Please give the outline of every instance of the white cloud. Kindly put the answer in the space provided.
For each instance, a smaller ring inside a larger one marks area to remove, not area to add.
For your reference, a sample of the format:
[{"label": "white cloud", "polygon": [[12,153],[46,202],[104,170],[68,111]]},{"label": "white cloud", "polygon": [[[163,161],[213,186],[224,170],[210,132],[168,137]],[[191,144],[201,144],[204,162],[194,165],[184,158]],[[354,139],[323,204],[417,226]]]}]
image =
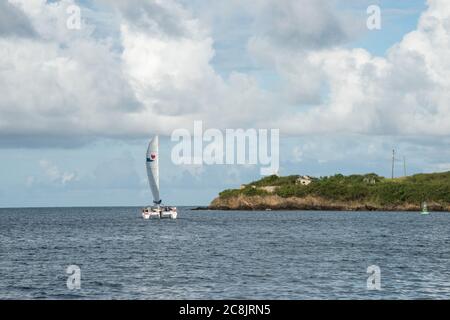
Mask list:
[{"label": "white cloud", "polygon": [[[299,50],[323,48],[341,44],[349,39],[350,33],[343,16],[340,16],[335,13],[335,9],[331,1],[325,0],[264,0],[255,3],[253,8],[255,16],[256,31],[251,40],[253,42],[268,42],[284,50]],[[351,26],[355,29],[355,23]]]},{"label": "white cloud", "polygon": [[[68,30],[65,26],[66,6],[73,4],[73,0],[64,0],[57,2],[13,0],[14,5],[25,13],[38,33],[38,38],[0,38],[0,64],[2,72],[0,78],[0,139],[5,144],[11,144],[11,140],[17,140],[17,144],[64,144],[77,143],[100,137],[144,137],[156,132],[168,134],[175,128],[190,126],[193,120],[200,119],[215,126],[238,125],[239,121],[247,122],[265,102],[266,98],[254,79],[245,74],[233,73],[226,81],[217,75],[210,62],[214,55],[213,42],[207,30],[183,8],[173,1],[134,2],[126,5],[113,2],[119,12],[114,16],[120,35],[120,49],[117,48],[117,39],[99,38],[95,31],[95,26],[85,22],[81,31]],[[145,4],[161,13],[161,17],[150,11],[129,9],[134,6],[146,8]]]},{"label": "white cloud", "polygon": [[[402,41],[391,48],[385,58],[375,57],[363,49],[326,48],[321,50],[289,52],[272,42],[264,42],[265,50],[264,56],[267,63],[268,58],[288,84],[288,92],[301,92],[297,110],[283,113],[274,123],[292,134],[333,132],[337,133],[348,132],[369,134],[416,135],[450,135],[450,80],[447,76],[450,72],[450,2],[442,0],[429,1],[429,9],[422,14],[417,30],[406,35]],[[310,96],[322,99],[321,101],[303,108],[301,99]],[[253,52],[262,50],[253,48],[254,43],[249,43]]]},{"label": "white cloud", "polygon": [[0,36],[18,36],[27,37],[34,36],[35,32],[32,26],[24,13],[13,5],[7,1],[2,1],[0,4]]},{"label": "white cloud", "polygon": [[[28,145],[81,143],[100,137],[122,138],[147,136],[155,132],[168,134],[175,128],[191,126],[193,120],[201,119],[208,127],[275,127],[288,134],[341,133],[432,135],[450,135],[450,59],[450,2],[443,0],[428,0],[429,8],[422,16],[416,30],[406,35],[402,41],[391,48],[385,58],[375,57],[363,49],[348,49],[340,47],[349,37],[345,19],[326,1],[267,0],[244,6],[233,1],[229,4],[245,9],[253,23],[247,49],[256,62],[275,73],[281,80],[282,87],[272,93],[262,89],[254,75],[237,71],[224,78],[211,66],[215,51],[211,30],[189,10],[175,1],[133,1],[124,3],[102,0],[110,9],[111,18],[107,26],[119,34],[98,32],[106,27],[99,22],[88,18],[79,32],[65,28],[67,16],[66,9],[74,0],[51,2],[40,0],[9,0],[9,4],[21,18],[22,24],[15,30],[0,32],[0,144]],[[32,37],[23,35],[24,26],[36,34]],[[88,8],[83,6],[82,15],[96,15]]]},{"label": "white cloud", "polygon": [[[56,165],[47,160],[44,159],[39,161],[39,164],[41,168],[44,172],[46,176],[51,182],[63,185],[65,185],[73,181],[77,181],[77,177],[76,173],[72,172],[64,172],[59,169]],[[31,181],[31,185],[33,184],[34,180],[34,179],[30,180],[27,180],[27,183]]]},{"label": "white cloud", "polygon": [[48,3],[44,1],[17,1],[13,3],[24,10],[39,35],[35,38],[0,38],[0,64],[1,68],[0,83],[1,92],[0,99],[0,137],[8,139],[27,139],[31,137],[38,143],[52,142],[50,137],[61,137],[68,140],[78,140],[92,136],[112,136],[123,133],[122,123],[127,114],[134,112],[138,109],[134,96],[122,74],[119,56],[114,51],[108,39],[97,40],[92,35],[91,28],[85,27],[80,31],[69,30],[65,27],[66,9],[73,1],[66,0],[55,3]]},{"label": "white cloud", "polygon": [[181,8],[172,1],[167,1],[176,9],[172,11],[178,15],[178,24],[183,26],[184,33],[167,34],[162,30],[154,29],[150,32],[143,32],[141,28],[136,28],[133,21],[126,20],[122,21],[121,28],[123,69],[139,101],[145,108],[138,116],[138,125],[141,129],[151,123],[154,130],[169,134],[174,128],[191,127],[194,120],[203,120],[206,125],[221,128],[248,125],[249,121],[265,121],[273,102],[266,92],[258,87],[258,83],[252,76],[238,72],[232,72],[226,80],[218,75],[210,63],[214,56],[213,41],[207,28],[190,16],[189,12]]}]

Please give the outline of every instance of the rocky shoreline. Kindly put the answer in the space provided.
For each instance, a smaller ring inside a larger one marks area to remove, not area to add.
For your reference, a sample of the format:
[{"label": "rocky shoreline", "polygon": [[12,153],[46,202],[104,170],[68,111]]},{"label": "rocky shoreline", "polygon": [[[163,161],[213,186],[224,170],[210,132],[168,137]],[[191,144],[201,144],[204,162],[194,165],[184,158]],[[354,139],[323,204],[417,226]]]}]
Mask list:
[{"label": "rocky shoreline", "polygon": [[[300,210],[323,211],[395,211],[416,212],[421,211],[421,203],[403,203],[386,206],[370,203],[333,201],[317,197],[309,196],[302,198],[294,197],[284,198],[276,195],[258,196],[251,196],[239,195],[237,196],[224,198],[220,197],[214,199],[208,207],[202,208],[197,208],[197,210],[232,210],[245,211],[268,210],[278,211],[285,210]],[[450,212],[450,206],[442,205],[436,202],[427,203],[430,211]]]}]

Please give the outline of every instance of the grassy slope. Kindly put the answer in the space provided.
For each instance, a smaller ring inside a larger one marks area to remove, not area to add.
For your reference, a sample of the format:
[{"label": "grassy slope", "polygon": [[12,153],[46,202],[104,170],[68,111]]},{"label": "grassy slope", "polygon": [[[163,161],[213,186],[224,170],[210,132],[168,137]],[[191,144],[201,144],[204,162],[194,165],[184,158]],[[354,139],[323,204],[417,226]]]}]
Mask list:
[{"label": "grassy slope", "polygon": [[450,172],[445,173],[421,174],[402,178],[388,179],[373,174],[344,176],[339,174],[329,177],[313,178],[314,180],[309,186],[296,185],[295,182],[298,176],[279,177],[275,176],[270,176],[251,183],[245,188],[241,190],[226,190],[220,193],[220,198],[225,199],[241,195],[250,196],[254,196],[258,195],[262,196],[270,194],[257,188],[268,186],[279,186],[274,194],[284,198],[295,197],[302,198],[308,196],[313,196],[336,201],[355,201],[363,203],[369,203],[382,206],[391,205],[396,205],[408,203],[420,203],[424,201],[435,202],[445,205],[450,205]]}]

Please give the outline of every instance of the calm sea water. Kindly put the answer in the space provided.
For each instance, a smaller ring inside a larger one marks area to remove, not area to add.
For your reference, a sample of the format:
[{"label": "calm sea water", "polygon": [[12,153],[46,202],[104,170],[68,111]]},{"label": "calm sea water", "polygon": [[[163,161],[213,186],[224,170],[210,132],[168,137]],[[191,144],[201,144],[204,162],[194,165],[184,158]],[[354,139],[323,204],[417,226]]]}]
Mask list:
[{"label": "calm sea water", "polygon": [[[141,220],[139,208],[53,208],[49,209],[0,209],[0,298],[41,299],[291,299],[405,299],[450,298],[450,214],[436,213],[428,216],[412,213],[281,212],[247,212],[191,211],[186,208],[180,210],[178,220]],[[367,291],[367,268],[370,264],[381,267],[381,291]],[[66,285],[68,265],[78,265],[81,269],[81,290],[70,291]]]}]

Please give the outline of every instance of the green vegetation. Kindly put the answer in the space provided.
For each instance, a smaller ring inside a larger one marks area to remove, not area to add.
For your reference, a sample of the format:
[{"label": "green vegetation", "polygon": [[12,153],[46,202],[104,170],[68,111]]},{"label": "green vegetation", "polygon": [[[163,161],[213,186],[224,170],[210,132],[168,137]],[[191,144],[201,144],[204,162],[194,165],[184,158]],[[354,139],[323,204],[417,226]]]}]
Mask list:
[{"label": "green vegetation", "polygon": [[260,196],[269,195],[269,193],[263,190],[256,188],[251,187],[247,187],[241,190],[236,189],[226,190],[220,193],[219,196],[223,199],[231,198],[237,196],[241,194],[247,196]]},{"label": "green vegetation", "polygon": [[262,196],[271,194],[262,188],[275,185],[278,188],[272,193],[284,198],[314,196],[330,200],[343,201],[355,201],[385,206],[405,204],[406,203],[420,203],[423,201],[435,202],[447,205],[450,205],[450,172],[445,173],[419,174],[407,177],[393,179],[389,179],[373,174],[344,176],[340,174],[328,177],[311,178],[312,182],[308,185],[302,185],[296,182],[300,176],[289,176],[285,177],[271,176],[253,182],[238,190],[227,190],[219,194],[220,198],[224,199],[240,195],[253,196],[258,195]]}]

